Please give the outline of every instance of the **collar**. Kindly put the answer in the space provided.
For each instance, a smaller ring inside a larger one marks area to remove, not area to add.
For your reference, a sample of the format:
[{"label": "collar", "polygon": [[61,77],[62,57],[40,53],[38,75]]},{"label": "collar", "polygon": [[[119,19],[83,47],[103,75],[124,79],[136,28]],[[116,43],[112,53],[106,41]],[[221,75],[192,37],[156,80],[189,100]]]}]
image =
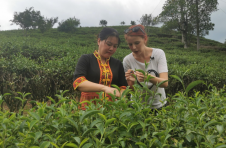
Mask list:
[{"label": "collar", "polygon": [[[100,55],[99,55],[97,50],[95,50],[94,53],[93,53],[96,58],[101,61],[101,59]],[[110,58],[108,58],[107,60],[106,58],[106,64],[108,60],[109,62]]]}]

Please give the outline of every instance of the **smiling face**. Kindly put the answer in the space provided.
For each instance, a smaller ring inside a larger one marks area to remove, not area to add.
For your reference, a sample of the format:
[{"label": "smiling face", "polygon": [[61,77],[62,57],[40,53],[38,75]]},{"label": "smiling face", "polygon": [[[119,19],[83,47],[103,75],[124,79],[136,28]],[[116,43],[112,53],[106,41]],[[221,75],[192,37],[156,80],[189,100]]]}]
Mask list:
[{"label": "smiling face", "polygon": [[99,37],[98,40],[98,44],[99,46],[98,53],[103,61],[104,60],[105,60],[111,57],[115,52],[118,46],[118,38],[114,36],[109,36],[106,40],[102,40],[102,42]]},{"label": "smiling face", "polygon": [[129,47],[134,54],[138,54],[143,51],[146,46],[147,38],[143,38],[139,36],[127,36],[126,39],[126,41],[129,46]]}]

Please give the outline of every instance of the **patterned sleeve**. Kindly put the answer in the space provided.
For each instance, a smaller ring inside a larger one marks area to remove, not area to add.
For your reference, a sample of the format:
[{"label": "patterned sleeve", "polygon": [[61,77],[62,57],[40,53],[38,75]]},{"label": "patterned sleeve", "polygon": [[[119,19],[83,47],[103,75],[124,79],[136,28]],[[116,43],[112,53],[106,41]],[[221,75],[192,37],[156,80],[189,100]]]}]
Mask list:
[{"label": "patterned sleeve", "polygon": [[85,55],[82,55],[78,61],[78,63],[77,63],[73,77],[74,81],[73,84],[74,90],[77,89],[77,88],[82,82],[87,81],[86,77],[88,72],[89,64],[89,57]]}]

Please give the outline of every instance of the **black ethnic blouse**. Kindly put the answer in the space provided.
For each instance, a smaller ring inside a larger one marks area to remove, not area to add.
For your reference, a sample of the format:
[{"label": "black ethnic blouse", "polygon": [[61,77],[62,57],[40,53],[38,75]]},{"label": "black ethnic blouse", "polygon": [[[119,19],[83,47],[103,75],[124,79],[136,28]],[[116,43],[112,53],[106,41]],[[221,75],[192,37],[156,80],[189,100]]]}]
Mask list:
[{"label": "black ethnic blouse", "polygon": [[123,67],[122,62],[112,57],[108,58],[105,64],[102,64],[100,57],[97,51],[96,51],[92,54],[86,54],[81,56],[79,60],[75,69],[74,76],[74,80],[73,85],[74,89],[78,89],[76,88],[83,82],[87,80],[96,83],[105,85],[111,87],[112,83],[118,86],[123,89],[125,89],[127,85],[127,82],[125,78],[124,68]]}]

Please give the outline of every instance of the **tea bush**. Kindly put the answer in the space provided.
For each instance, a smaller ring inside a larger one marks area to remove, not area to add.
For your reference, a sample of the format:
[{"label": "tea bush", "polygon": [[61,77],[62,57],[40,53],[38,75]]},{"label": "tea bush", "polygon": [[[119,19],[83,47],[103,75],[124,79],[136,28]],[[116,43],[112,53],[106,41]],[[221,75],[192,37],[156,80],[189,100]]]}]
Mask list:
[{"label": "tea bush", "polygon": [[[74,34],[69,34],[62,32],[58,32],[57,29],[53,29],[43,34],[35,30],[31,30],[28,37],[25,37],[22,30],[6,31],[0,31],[0,94],[9,93],[13,95],[5,97],[5,101],[10,109],[10,112],[16,110],[22,104],[13,98],[18,97],[17,92],[30,92],[31,94],[30,99],[36,101],[42,101],[46,96],[50,96],[54,99],[58,99],[54,96],[57,92],[57,90],[69,90],[68,94],[74,97],[79,97],[79,92],[75,92],[72,87],[73,75],[74,70],[79,57],[83,54],[93,53],[97,46],[96,38],[99,32],[103,28],[99,27],[81,27],[83,28],[78,28]],[[218,88],[222,88],[226,82],[225,66],[225,57],[223,51],[215,50],[211,49],[209,52],[197,51],[192,47],[184,49],[177,46],[181,44],[177,32],[166,33],[155,27],[150,27],[148,46],[162,49],[165,51],[168,64],[169,75],[177,75],[182,78],[186,86],[197,79],[202,80],[209,84],[212,84]],[[122,61],[125,56],[131,52],[126,43],[122,32],[129,26],[112,26],[119,31],[122,42],[113,57],[114,57]],[[173,95],[183,89],[182,85],[173,79],[169,79],[169,87],[165,90],[169,96]],[[203,92],[208,88],[204,85],[199,86],[194,88],[195,90]],[[202,41],[208,45],[208,39],[201,38]],[[215,42],[214,44],[220,47],[223,46],[219,43]]]},{"label": "tea bush", "polygon": [[[147,90],[135,84],[135,91],[131,92],[128,87],[120,98],[116,98],[111,94],[113,102],[106,101],[106,98],[102,98],[102,93],[99,94],[100,99],[93,99],[98,102],[96,106],[92,102],[88,102],[87,111],[79,110],[81,103],[64,96],[67,91],[62,92],[56,95],[60,102],[56,102],[52,97],[47,97],[53,102],[50,104],[36,101],[37,106],[29,110],[20,109],[18,113],[3,111],[0,112],[0,146],[4,148],[6,147],[31,148],[58,147],[105,148],[113,147],[126,148],[143,148],[148,147],[152,148],[181,147],[187,147],[191,148],[195,147],[206,148],[204,147],[217,148],[226,147],[226,134],[225,130],[226,126],[226,98],[225,87],[219,90],[212,85],[207,86],[209,89],[202,93],[198,92],[194,92],[192,96],[188,98],[187,94],[192,87],[202,82],[196,81],[187,86],[185,90],[177,93],[169,100],[170,105],[159,110],[155,111],[151,109],[151,103],[142,103],[141,95],[147,99],[153,92],[143,94],[142,92]],[[26,96],[31,95],[20,93],[20,97],[16,97],[23,103],[27,101]],[[0,106],[3,101],[3,98],[10,94],[6,94],[0,97]],[[128,94],[132,94],[132,98],[122,97]],[[180,77],[172,76],[179,80]],[[22,115],[25,110],[27,114]]]}]

